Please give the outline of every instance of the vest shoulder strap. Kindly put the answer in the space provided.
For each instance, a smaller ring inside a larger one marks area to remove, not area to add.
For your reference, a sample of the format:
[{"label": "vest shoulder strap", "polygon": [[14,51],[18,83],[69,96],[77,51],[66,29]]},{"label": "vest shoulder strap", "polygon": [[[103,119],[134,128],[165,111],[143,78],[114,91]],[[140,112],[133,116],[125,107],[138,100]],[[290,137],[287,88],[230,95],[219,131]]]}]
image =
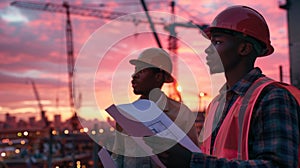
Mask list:
[{"label": "vest shoulder strap", "polygon": [[[293,86],[288,84],[275,81],[274,80],[267,77],[262,77],[255,81],[254,83],[248,90],[245,95],[243,99],[242,105],[240,110],[239,123],[239,127],[242,128],[242,133],[239,134],[239,138],[238,153],[240,158],[248,159],[248,140],[248,135],[250,127],[250,122],[253,110],[257,100],[261,93],[265,87],[271,84],[274,84],[290,92],[294,97],[298,103],[299,105],[300,103],[300,90]],[[247,151],[247,152],[242,152],[242,150],[243,150]],[[243,154],[244,156],[240,155]]]},{"label": "vest shoulder strap", "polygon": [[241,106],[239,112],[238,123],[240,130],[240,132],[238,136],[238,159],[248,159],[248,136],[250,124],[250,122],[255,103],[257,100],[260,94],[264,88],[272,83],[276,82],[275,81],[267,77],[262,77],[258,79],[250,86],[250,87],[242,98]]}]

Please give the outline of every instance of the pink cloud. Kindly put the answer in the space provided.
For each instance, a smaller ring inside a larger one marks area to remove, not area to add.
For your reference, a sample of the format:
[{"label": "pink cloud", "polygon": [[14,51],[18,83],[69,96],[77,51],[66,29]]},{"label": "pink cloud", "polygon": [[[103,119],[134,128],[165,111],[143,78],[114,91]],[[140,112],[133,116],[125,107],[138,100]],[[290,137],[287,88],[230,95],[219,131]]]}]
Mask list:
[{"label": "pink cloud", "polygon": [[[22,101],[35,99],[31,87],[24,83],[24,79],[27,74],[32,74],[38,84],[41,97],[46,100],[54,101],[57,91],[64,106],[68,106],[68,83],[65,31],[65,15],[60,13],[55,14],[49,12],[28,10],[22,9],[20,13],[30,20],[26,23],[14,23],[0,20],[0,72],[0,85],[1,89],[0,94],[0,106],[12,109],[22,108]],[[268,58],[264,58],[258,61],[257,65],[261,66],[265,73],[278,80],[278,67],[281,63],[284,67],[284,72],[288,74],[288,52],[286,22],[286,14],[284,10],[279,9],[276,2],[258,2],[250,0],[245,1],[237,0],[231,0],[227,2],[219,0],[217,1],[205,0],[199,4],[194,1],[189,0],[187,1],[178,1],[179,5],[187,11],[177,8],[175,13],[187,19],[196,20],[190,16],[197,17],[196,22],[205,23],[210,23],[217,13],[224,9],[229,5],[240,4],[248,5],[255,8],[264,15],[270,26],[272,38],[272,43],[276,49],[274,54]],[[113,73],[119,65],[121,60],[130,54],[132,51],[146,47],[157,46],[152,34],[147,34],[133,35],[116,43],[109,51],[105,57],[99,65],[95,85],[99,86],[104,83],[107,88],[96,88],[102,90],[110,90],[109,81]],[[81,48],[93,32],[103,25],[111,21],[101,19],[71,15],[73,29],[74,49],[75,58],[77,57]],[[103,33],[102,41],[118,36],[124,29],[131,29],[133,33],[143,27],[149,28],[149,24],[140,24],[136,26],[132,23],[119,22],[119,27]],[[110,1],[110,7],[100,9],[127,13],[138,12],[144,11],[139,3],[137,6],[127,6],[121,5],[116,1]],[[185,50],[185,45],[179,43],[180,50],[180,54],[184,55],[187,62],[197,74],[201,75],[205,71],[203,67],[198,67],[196,62],[189,51]],[[147,7],[151,10],[169,12],[170,8],[167,0],[157,4],[149,3]],[[167,35],[159,35],[164,48],[168,48]],[[11,1],[0,1],[0,9],[6,9]],[[92,3],[99,3],[94,1],[78,1],[70,2],[78,5]],[[185,31],[189,31],[193,32],[192,36],[201,36],[199,32],[183,29],[178,29],[179,33]],[[207,78],[201,78],[198,86],[204,88],[203,83],[209,83]],[[88,67],[92,61],[87,58],[82,65]],[[99,53],[108,50],[101,47],[101,42],[95,47],[99,47]],[[127,69],[123,70],[130,74],[133,70],[132,66],[128,65]],[[191,43],[199,43],[196,38],[189,38]],[[155,25],[157,29],[162,29],[162,26]],[[124,76],[125,79],[130,78],[130,76]],[[113,103],[109,101],[104,104]],[[200,54],[204,51],[198,51]]]}]

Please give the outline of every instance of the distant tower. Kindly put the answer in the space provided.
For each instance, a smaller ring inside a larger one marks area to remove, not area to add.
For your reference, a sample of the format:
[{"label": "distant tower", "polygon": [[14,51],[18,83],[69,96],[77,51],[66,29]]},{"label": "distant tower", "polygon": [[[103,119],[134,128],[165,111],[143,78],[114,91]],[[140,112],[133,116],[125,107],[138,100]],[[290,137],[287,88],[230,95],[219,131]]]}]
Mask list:
[{"label": "distant tower", "polygon": [[6,113],[5,116],[5,128],[11,128],[11,117],[9,113]]},{"label": "distant tower", "polygon": [[15,128],[16,126],[16,117],[14,116],[12,116],[8,113],[6,113],[5,116],[5,124],[6,126],[4,127],[9,128]]},{"label": "distant tower", "polygon": [[29,120],[29,125],[30,127],[34,127],[36,124],[36,118],[34,117],[30,117]]},{"label": "distant tower", "polygon": [[10,115],[11,114],[7,113],[5,115],[5,122],[9,123],[10,121]]},{"label": "distant tower", "polygon": [[54,116],[54,125],[57,129],[58,128],[61,126],[61,116],[62,115],[58,114]]},{"label": "distant tower", "polygon": [[290,76],[291,84],[295,86],[299,89],[300,89],[300,67],[299,69],[300,61],[300,32],[299,34],[300,26],[299,22],[300,20],[299,10],[300,8],[300,1],[298,0],[283,0],[279,1],[279,6],[281,9],[285,9],[287,12],[288,30],[289,46],[290,72]]}]

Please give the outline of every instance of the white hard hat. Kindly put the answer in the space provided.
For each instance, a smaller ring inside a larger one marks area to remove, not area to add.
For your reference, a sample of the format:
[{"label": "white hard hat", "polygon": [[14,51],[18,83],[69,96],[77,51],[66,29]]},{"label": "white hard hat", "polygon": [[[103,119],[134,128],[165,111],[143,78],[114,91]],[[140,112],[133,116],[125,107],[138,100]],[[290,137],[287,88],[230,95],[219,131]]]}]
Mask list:
[{"label": "white hard hat", "polygon": [[137,66],[135,67],[139,67],[139,71],[140,70],[147,68],[158,68],[164,70],[166,73],[164,82],[169,83],[173,82],[174,80],[175,79],[171,76],[172,70],[172,62],[168,53],[164,50],[160,48],[149,48],[145,50],[139,55],[138,59],[133,59],[129,61],[131,64]]}]

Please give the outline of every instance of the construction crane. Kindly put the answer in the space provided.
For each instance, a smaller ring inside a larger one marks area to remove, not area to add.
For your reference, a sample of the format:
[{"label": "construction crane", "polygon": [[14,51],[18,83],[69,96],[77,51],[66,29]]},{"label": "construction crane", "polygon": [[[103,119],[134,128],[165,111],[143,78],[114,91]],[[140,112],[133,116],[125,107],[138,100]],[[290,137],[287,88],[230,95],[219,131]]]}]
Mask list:
[{"label": "construction crane", "polygon": [[[143,8],[145,12],[153,34],[159,48],[163,48],[163,46],[162,46],[159,38],[156,32],[155,27],[152,21],[152,19],[149,14],[148,11],[147,5],[145,1],[143,0],[141,0],[141,3]],[[181,102],[182,100],[180,91],[177,89],[178,85],[176,78],[169,89],[169,97],[173,99]],[[175,21],[174,10],[174,6],[175,2],[173,1],[172,0],[171,5],[173,5],[172,11],[171,22],[173,22]],[[173,61],[175,65],[174,72],[175,76],[177,76],[177,67],[176,67],[177,62],[175,59],[175,57],[173,57]],[[174,51],[175,51],[175,53],[177,48],[174,49],[169,47],[170,48],[168,48],[172,55],[173,53],[174,55]],[[170,47],[170,41],[171,43],[173,38],[170,35],[169,37],[169,45]]]},{"label": "construction crane", "polygon": [[[132,22],[136,24],[141,23],[149,23],[152,29],[154,28],[154,24],[159,25],[166,25],[166,20],[159,18],[154,17],[150,18],[148,14],[146,19],[142,16],[136,17],[138,16],[132,16],[126,17],[127,13],[102,10],[94,8],[86,7],[75,5],[71,5],[66,2],[62,4],[48,3],[15,1],[10,4],[13,6],[30,9],[37,10],[52,12],[65,13],[66,15],[66,43],[67,53],[68,75],[69,99],[71,111],[75,116],[72,118],[77,118],[75,110],[77,106],[75,106],[74,101],[75,96],[74,81],[74,64],[75,60],[74,56],[74,52],[72,27],[70,15],[72,14],[76,15],[94,17],[104,19],[110,19],[108,20],[119,18],[118,21]],[[178,83],[174,83],[173,90],[176,92],[177,96],[180,95],[177,88]],[[174,49],[169,47],[170,50],[176,53],[177,46]],[[157,36],[156,41],[160,44]],[[170,35],[170,37],[175,37],[177,36]],[[125,17],[118,18],[123,15]],[[182,97],[179,97],[180,102]],[[162,48],[161,44],[158,46]],[[176,44],[176,40],[173,44]],[[177,71],[175,68],[175,74]],[[171,2],[175,4],[174,1]],[[173,9],[174,11],[174,4]],[[173,24],[169,25],[172,26]],[[173,45],[168,45],[171,46]]]},{"label": "construction crane", "polygon": [[41,115],[41,121],[44,122],[44,123],[46,127],[49,126],[49,122],[46,116],[45,117],[45,112],[46,112],[43,108],[42,103],[41,105],[41,101],[38,90],[37,89],[35,83],[32,79],[28,79],[30,82],[32,86],[36,100],[37,100],[38,105]]},{"label": "construction crane", "polygon": [[[168,48],[171,53],[172,59],[173,57],[174,65],[174,76],[178,77],[178,68],[177,47],[178,49],[177,43],[177,39],[176,34],[177,33],[173,34],[170,32],[168,40]],[[176,99],[181,102],[182,102],[182,99],[180,91],[178,88],[178,85],[177,80],[175,80],[171,88],[171,92],[170,97],[174,99]],[[175,1],[171,1],[170,4],[172,16],[171,14],[171,24],[174,24],[176,20],[175,13]]]},{"label": "construction crane", "polygon": [[[187,23],[179,23],[175,22],[175,1],[171,1],[170,5],[171,7],[171,11],[172,15],[170,20],[171,24],[167,24],[169,25],[164,24],[164,27],[166,31],[170,32],[169,38],[168,41],[168,48],[173,58],[174,65],[174,76],[177,76],[177,47],[178,49],[177,42],[177,38],[175,30],[175,27],[181,26],[179,27],[193,28],[197,28],[201,30],[204,30],[208,25],[204,24],[200,25],[196,24],[191,21]],[[163,48],[163,47],[157,34],[155,28],[154,24],[160,24],[151,20],[155,19],[157,20],[157,18],[151,17],[149,14],[147,4],[152,3],[158,3],[162,1],[151,1],[146,3],[145,0],[140,0],[140,4],[141,4],[146,15],[148,21],[150,25],[150,29],[151,29],[155,40],[159,48]],[[180,90],[177,81],[175,80],[172,84],[169,89],[169,96],[173,99],[177,100],[178,101],[182,101]],[[97,7],[106,7],[110,5],[99,3],[101,4],[94,4],[88,6]],[[125,2],[121,4],[124,5],[136,5],[139,3],[135,2]],[[184,11],[190,15],[189,13],[182,8],[180,9]],[[120,5],[120,3],[117,4]]]},{"label": "construction crane", "polygon": [[[164,29],[170,33],[169,35],[168,42],[168,50],[171,52],[174,63],[174,76],[177,76],[178,74],[178,60],[177,55],[178,43],[177,34],[175,30],[176,27],[195,28],[202,30],[203,30],[209,26],[205,24],[203,24],[201,25],[193,23],[192,21],[186,23],[182,23],[176,22],[175,11],[175,2],[174,0],[170,2],[171,11],[172,15],[171,16],[171,23],[167,25],[164,26]],[[172,85],[171,90],[170,97],[179,101],[182,101],[181,95],[180,91],[179,86],[176,80],[175,80]]]},{"label": "construction crane", "polygon": [[[174,76],[176,76],[178,75],[177,58],[177,52],[178,46],[177,41],[178,43],[177,34],[175,30],[176,27],[195,28],[198,29],[203,30],[209,26],[205,24],[200,25],[192,22],[191,21],[186,23],[178,22],[175,21],[175,19],[172,19],[173,21],[174,22],[165,26],[164,25],[164,29],[170,33],[168,40],[169,40],[169,44],[168,46],[169,52],[170,50],[173,55],[174,67]],[[178,85],[177,81],[174,81],[172,85],[174,85],[170,88],[171,90],[170,97],[179,101],[182,101],[181,98],[180,90],[178,89],[179,85]]]},{"label": "construction crane", "polygon": [[[168,49],[170,52],[171,57],[173,58],[174,66],[174,70],[173,74],[177,77],[178,70],[177,67],[177,47],[178,49],[177,42],[177,34],[175,31],[175,27],[179,26],[183,27],[192,28],[197,28],[201,30],[205,29],[208,25],[205,24],[201,25],[196,24],[191,21],[187,23],[176,23],[175,18],[175,1],[173,0],[170,3],[172,16],[171,14],[171,17],[170,24],[164,26],[164,29],[170,32],[168,40]],[[155,29],[154,22],[153,24],[152,19],[148,13],[148,9],[145,0],[140,0],[140,1],[145,12],[153,34],[158,46],[158,47],[163,48],[160,41]],[[175,79],[171,86],[170,84],[169,91],[169,97],[173,99],[181,102],[182,100],[181,93],[181,89],[178,83]]]},{"label": "construction crane", "polygon": [[[71,14],[83,16],[87,16],[99,18],[104,19],[115,19],[121,16],[127,15],[127,13],[108,11],[74,5],[71,5],[66,2],[62,4],[49,3],[33,2],[14,1],[10,5],[22,8],[52,12],[65,13],[66,15],[66,42],[67,54],[68,76],[69,99],[71,111],[73,115],[72,119],[77,119],[74,102],[75,97],[74,80],[74,62],[75,64],[74,52],[72,27],[70,15]],[[144,18],[128,17],[121,17],[120,21],[128,21],[136,23],[149,23]],[[164,20],[157,18],[154,24],[165,24]],[[74,123],[74,127],[76,126]]]}]

